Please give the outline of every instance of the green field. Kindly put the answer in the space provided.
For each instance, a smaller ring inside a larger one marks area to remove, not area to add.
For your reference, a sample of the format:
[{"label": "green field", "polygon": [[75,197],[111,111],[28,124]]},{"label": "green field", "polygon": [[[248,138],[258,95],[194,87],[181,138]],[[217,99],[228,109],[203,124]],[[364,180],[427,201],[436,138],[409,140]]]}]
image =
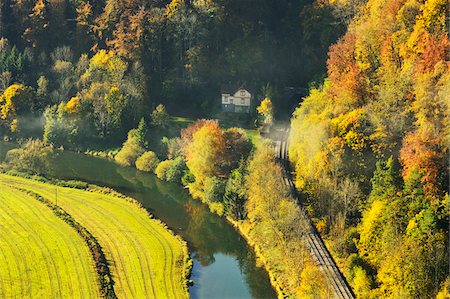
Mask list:
[{"label": "green field", "polygon": [[[115,283],[114,288],[116,295],[120,298],[187,298],[188,294],[185,279],[185,268],[187,253],[186,244],[176,237],[158,221],[150,218],[146,211],[130,200],[100,193],[60,187],[12,176],[0,175],[0,183],[32,191],[54,202],[55,198],[55,191],[57,187],[57,204],[67,212],[93,235],[101,245],[106,256],[110,263],[110,269]],[[2,244],[1,246],[10,247],[14,244]],[[18,258],[11,255],[10,259]],[[15,252],[14,248],[8,249]]]},{"label": "green field", "polygon": [[96,274],[94,270],[93,262],[88,248],[75,230],[54,215],[52,211],[43,204],[28,195],[10,187],[6,184],[6,177],[2,176],[0,182],[0,298],[91,298],[99,296]]}]

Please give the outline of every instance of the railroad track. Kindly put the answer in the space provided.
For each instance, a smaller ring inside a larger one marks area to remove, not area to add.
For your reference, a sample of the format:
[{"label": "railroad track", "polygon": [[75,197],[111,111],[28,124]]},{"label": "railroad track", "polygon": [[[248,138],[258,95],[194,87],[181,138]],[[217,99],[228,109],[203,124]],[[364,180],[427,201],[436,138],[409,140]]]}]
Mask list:
[{"label": "railroad track", "polygon": [[289,127],[287,126],[280,129],[275,141],[275,152],[278,159],[284,170],[284,176],[285,184],[290,188],[291,192],[297,200],[297,202],[300,206],[301,210],[304,214],[305,219],[308,219],[308,232],[305,237],[305,243],[311,253],[312,257],[324,274],[336,298],[353,299],[356,297],[342,274],[338,268],[335,262],[316,229],[302,206],[291,178],[288,156],[289,132]]}]

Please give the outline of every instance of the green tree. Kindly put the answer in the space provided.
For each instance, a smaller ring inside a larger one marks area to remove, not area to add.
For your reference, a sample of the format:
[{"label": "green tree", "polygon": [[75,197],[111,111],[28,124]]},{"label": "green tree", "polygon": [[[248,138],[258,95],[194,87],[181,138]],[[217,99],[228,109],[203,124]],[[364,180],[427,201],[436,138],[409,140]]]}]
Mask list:
[{"label": "green tree", "polygon": [[172,161],[167,170],[166,175],[166,179],[168,182],[179,183],[180,183],[182,177],[186,168],[186,166],[185,162],[182,157],[177,157]]},{"label": "green tree", "polygon": [[97,105],[94,106],[94,110],[96,113],[102,129],[103,136],[107,135],[111,129],[120,128],[122,123],[123,111],[126,109],[127,101],[126,97],[121,91],[118,87],[114,86],[110,88],[109,92],[104,95],[104,102],[99,101]]},{"label": "green tree", "polygon": [[207,178],[205,182],[204,195],[204,200],[205,200],[209,203],[222,203],[225,190],[225,181],[216,177],[210,177],[212,178]]},{"label": "green tree", "polygon": [[386,199],[393,198],[398,191],[398,187],[399,175],[395,169],[394,160],[392,156],[386,161],[378,161],[376,164],[376,169],[371,180],[372,187],[371,191],[370,198],[375,199]]},{"label": "green tree", "polygon": [[169,182],[178,183],[180,182],[186,168],[185,163],[182,157],[178,157],[172,160],[165,160],[159,163],[154,172],[156,172],[155,173],[159,179],[164,180]]},{"label": "green tree", "polygon": [[245,209],[245,205],[247,198],[245,183],[246,169],[246,165],[242,158],[238,168],[232,171],[230,176],[226,184],[224,198],[224,205],[227,216],[228,215],[234,220],[244,220],[246,214]]},{"label": "green tree", "polygon": [[8,151],[6,158],[6,162],[10,168],[23,172],[41,175],[46,173],[50,168],[53,149],[51,146],[47,145],[38,139],[28,139],[19,149],[15,149]]},{"label": "green tree", "polygon": [[73,146],[77,143],[79,135],[79,128],[76,122],[76,119],[71,118],[66,111],[66,104],[63,102],[58,105],[49,106],[45,110],[43,115],[45,120],[43,139],[46,144],[61,145],[67,147]]},{"label": "green tree", "polygon": [[130,166],[135,164],[137,159],[144,153],[147,145],[145,138],[147,131],[145,120],[142,118],[139,124],[137,129],[131,129],[128,133],[127,139],[123,145],[122,149],[119,151],[115,157],[115,161],[119,164],[123,166]]},{"label": "green tree", "polygon": [[152,124],[153,126],[158,127],[165,128],[167,127],[169,123],[170,117],[166,110],[164,105],[160,104],[153,110],[151,114]]}]

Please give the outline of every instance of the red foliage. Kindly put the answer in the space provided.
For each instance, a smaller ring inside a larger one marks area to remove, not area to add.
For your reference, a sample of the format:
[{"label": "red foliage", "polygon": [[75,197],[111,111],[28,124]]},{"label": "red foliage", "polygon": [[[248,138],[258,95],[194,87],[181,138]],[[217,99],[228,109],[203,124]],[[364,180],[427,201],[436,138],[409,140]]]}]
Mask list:
[{"label": "red foliage", "polygon": [[329,58],[327,61],[328,71],[328,75],[331,82],[335,84],[341,81],[344,74],[351,72],[354,68],[356,62],[355,60],[354,53],[356,38],[355,34],[347,32],[337,43],[331,46],[328,54]]},{"label": "red foliage", "polygon": [[416,130],[418,131],[408,133],[403,140],[403,145],[400,154],[399,159],[403,167],[402,172],[403,178],[406,180],[414,168],[417,169],[422,176],[422,180],[425,193],[431,196],[436,195],[439,189],[439,175],[440,175],[446,172],[445,165],[445,158],[440,149],[438,143],[438,138],[429,133],[424,130]]},{"label": "red foliage", "polygon": [[185,128],[181,130],[181,145],[183,149],[187,147],[185,146],[190,143],[192,140],[194,134],[200,129],[204,126],[208,124],[211,125],[217,125],[218,127],[218,123],[216,120],[212,120],[200,119],[198,120],[197,120],[192,124]]},{"label": "red foliage", "polygon": [[419,55],[419,59],[418,72],[424,73],[427,72],[433,72],[434,67],[437,63],[441,61],[445,61],[449,56],[450,49],[450,43],[447,34],[443,33],[436,35],[423,30],[420,32],[418,45]]},{"label": "red foliage", "polygon": [[364,92],[364,88],[361,83],[361,75],[354,56],[356,36],[353,33],[347,32],[345,36],[339,40],[336,44],[332,45],[328,54],[330,58],[327,60],[328,72],[329,78],[332,84],[331,86],[330,93],[334,95],[338,95],[340,99],[344,99],[346,103],[340,103],[344,105],[351,105],[358,102],[361,99]]}]

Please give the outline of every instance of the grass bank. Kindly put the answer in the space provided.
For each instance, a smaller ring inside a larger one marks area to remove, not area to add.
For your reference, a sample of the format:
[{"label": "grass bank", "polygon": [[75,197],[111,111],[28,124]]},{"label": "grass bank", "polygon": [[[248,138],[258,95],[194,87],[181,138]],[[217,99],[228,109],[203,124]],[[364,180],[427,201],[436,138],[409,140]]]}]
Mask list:
[{"label": "grass bank", "polygon": [[51,210],[42,203],[36,200],[32,196],[18,190],[9,185],[7,177],[1,175],[0,183],[0,298],[95,298],[100,296],[94,265],[88,248],[79,234],[62,220],[53,214]]},{"label": "grass bank", "polygon": [[59,187],[49,184],[6,175],[0,175],[0,183],[31,191],[55,203],[73,217],[78,222],[89,230],[102,247],[109,263],[112,276],[115,283],[114,288],[118,297],[141,298],[188,298],[187,280],[190,266],[186,243],[168,230],[163,223],[154,219],[135,200],[123,196],[104,188],[90,188],[90,192],[83,190],[64,187]]}]

